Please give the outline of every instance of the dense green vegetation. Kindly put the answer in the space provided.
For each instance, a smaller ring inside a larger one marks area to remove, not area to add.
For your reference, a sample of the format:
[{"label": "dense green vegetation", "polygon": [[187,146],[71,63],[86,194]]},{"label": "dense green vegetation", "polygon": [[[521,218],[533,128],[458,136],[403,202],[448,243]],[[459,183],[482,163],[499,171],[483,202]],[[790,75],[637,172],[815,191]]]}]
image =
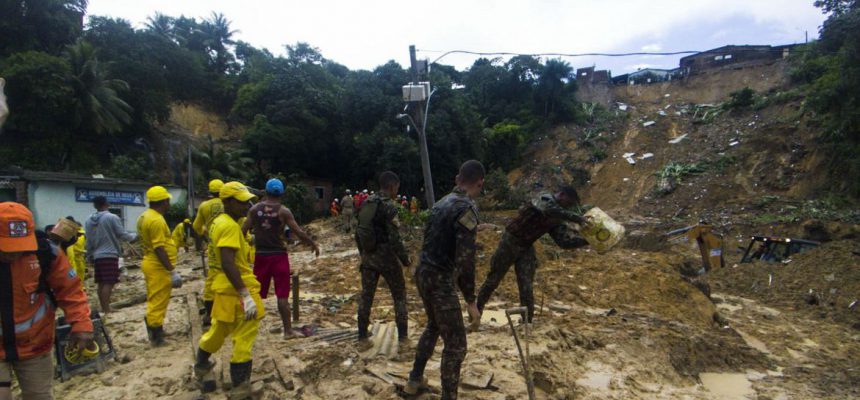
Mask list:
[{"label": "dense green vegetation", "polygon": [[[4,164],[36,169],[106,172],[130,178],[152,178],[153,171],[182,170],[175,165],[154,165],[158,129],[168,119],[172,102],[189,102],[226,116],[228,123],[247,127],[240,148],[211,144],[198,145],[191,158],[201,172],[201,180],[212,177],[235,178],[260,186],[267,176],[297,174],[332,179],[340,188],[372,186],[376,173],[389,168],[401,174],[403,193],[417,194],[422,184],[416,133],[395,116],[402,112],[401,86],[410,80],[408,70],[392,61],[371,70],[354,71],[324,57],[319,50],[304,42],[286,46],[285,57],[237,40],[227,16],[215,13],[203,19],[154,14],[142,30],[121,19],[90,16],[85,24],[86,0],[24,0],[2,3],[0,11],[0,76],[6,78],[11,114],[4,131],[0,157]],[[519,56],[508,61],[479,59],[465,72],[446,65],[432,65],[428,78],[435,89],[427,129],[436,192],[448,191],[459,163],[470,158],[483,159],[490,169],[507,170],[517,165],[525,144],[554,124],[576,120],[583,110],[575,105],[572,69],[565,61]]]},{"label": "dense green vegetation", "polygon": [[803,85],[802,90],[806,93],[805,108],[809,111],[816,113],[816,118],[821,124],[825,133],[822,139],[831,152],[832,169],[842,186],[837,189],[848,190],[854,197],[860,197],[860,4],[855,0],[819,0],[814,4],[830,15],[822,26],[819,40],[808,45],[806,51],[802,52],[792,76],[799,83]]}]

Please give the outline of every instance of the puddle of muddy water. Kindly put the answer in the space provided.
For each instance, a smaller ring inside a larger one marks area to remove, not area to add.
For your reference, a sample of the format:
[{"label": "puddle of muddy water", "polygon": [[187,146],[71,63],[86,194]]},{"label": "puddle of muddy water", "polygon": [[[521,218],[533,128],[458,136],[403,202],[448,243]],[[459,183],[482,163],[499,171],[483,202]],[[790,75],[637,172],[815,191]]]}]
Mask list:
[{"label": "puddle of muddy water", "polygon": [[763,353],[767,354],[771,354],[765,343],[758,339],[754,337],[739,330],[735,329],[735,330],[743,339],[749,346]]},{"label": "puddle of muddy water", "polygon": [[699,377],[705,389],[712,393],[714,399],[727,400],[736,400],[751,399],[755,397],[756,393],[753,389],[751,384],[744,373],[701,373]]}]

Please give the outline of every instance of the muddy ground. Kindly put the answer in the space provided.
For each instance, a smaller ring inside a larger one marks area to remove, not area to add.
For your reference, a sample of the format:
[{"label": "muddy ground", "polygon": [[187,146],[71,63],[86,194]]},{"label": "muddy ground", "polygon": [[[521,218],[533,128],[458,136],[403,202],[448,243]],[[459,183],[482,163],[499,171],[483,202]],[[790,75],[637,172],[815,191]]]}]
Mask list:
[{"label": "muddy ground", "polygon": [[[749,267],[727,268],[711,275],[712,300],[677,273],[693,249],[657,253],[619,247],[602,256],[588,250],[561,251],[549,242],[538,243],[540,263],[536,295],[539,308],[529,343],[537,398],[556,399],[640,398],[682,399],[745,398],[755,399],[848,398],[860,396],[856,360],[860,359],[860,331],[845,321],[853,314],[838,318],[820,315],[743,290]],[[398,399],[403,376],[409,371],[414,353],[409,349],[381,351],[371,356],[355,348],[354,331],[358,279],[357,256],[350,239],[329,220],[312,224],[311,230],[322,242],[323,254],[316,260],[304,248],[293,249],[292,262],[299,269],[301,296],[300,326],[315,326],[318,335],[287,341],[269,330],[279,325],[274,299],[265,300],[267,311],[255,348],[253,381],[262,399]],[[58,398],[97,399],[198,398],[191,374],[192,353],[191,324],[198,324],[196,297],[202,287],[199,255],[181,255],[180,269],[186,283],[174,293],[167,317],[168,346],[152,349],[147,342],[143,323],[144,303],[126,307],[108,316],[107,325],[118,351],[118,360],[109,362],[107,371],[78,376],[55,386]],[[527,399],[519,356],[502,309],[517,305],[514,275],[509,274],[487,308],[480,331],[468,334],[469,350],[463,369],[464,382],[461,399]],[[491,227],[480,232],[478,285],[485,275],[501,230]],[[144,292],[141,270],[132,268],[128,280],[120,284],[115,301],[134,300]],[[408,282],[411,339],[416,342],[425,319],[413,283]],[[393,322],[392,304],[386,288],[379,289],[372,317],[379,325]],[[427,370],[433,389],[419,398],[437,399],[440,345]],[[857,258],[850,251],[842,261],[856,272]],[[223,367],[230,362],[227,345],[216,357]],[[418,252],[418,231],[410,242],[411,251]],[[226,398],[219,379],[219,390],[208,398]]]}]

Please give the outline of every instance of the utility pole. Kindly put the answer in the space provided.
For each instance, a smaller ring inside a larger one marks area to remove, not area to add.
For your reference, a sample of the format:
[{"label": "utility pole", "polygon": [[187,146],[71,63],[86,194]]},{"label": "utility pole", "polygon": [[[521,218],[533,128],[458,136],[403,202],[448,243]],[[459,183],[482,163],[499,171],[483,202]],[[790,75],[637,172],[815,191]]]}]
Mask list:
[{"label": "utility pole", "polygon": [[188,168],[187,195],[188,203],[187,201],[188,210],[188,214],[189,218],[192,218],[194,214],[193,180],[193,176],[192,153],[191,145],[189,142],[187,150],[188,163],[187,168]]},{"label": "utility pole", "polygon": [[[432,207],[435,202],[435,198],[427,144],[425,130],[423,122],[425,117],[423,107],[425,101],[413,102],[413,111],[415,115],[414,121],[418,132],[420,155],[422,167],[426,202],[428,208]],[[410,53],[411,73],[412,80],[414,85],[419,85],[418,63],[416,57],[416,50],[414,45],[410,45],[409,49]],[[429,97],[429,92],[425,94]]]}]

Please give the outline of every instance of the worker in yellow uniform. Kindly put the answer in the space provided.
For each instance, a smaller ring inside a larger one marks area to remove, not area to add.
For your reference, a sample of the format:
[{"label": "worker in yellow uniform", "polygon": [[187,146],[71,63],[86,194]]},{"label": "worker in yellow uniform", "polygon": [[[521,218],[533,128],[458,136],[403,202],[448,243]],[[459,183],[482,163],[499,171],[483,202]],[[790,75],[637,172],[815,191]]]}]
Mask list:
[{"label": "worker in yellow uniform", "polygon": [[[208,230],[214,219],[222,212],[223,208],[219,193],[224,183],[218,179],[213,179],[208,183],[209,195],[209,199],[200,204],[193,224],[193,228],[198,237],[203,238],[204,242],[209,242]],[[213,302],[213,298],[211,288],[212,281],[217,271],[213,271],[214,248],[209,245],[207,253],[209,260],[207,274],[204,287],[203,298],[204,305],[203,328],[210,326],[210,318]]]},{"label": "worker in yellow uniform", "polygon": [[228,336],[232,339],[232,356],[230,362],[230,372],[232,384],[229,399],[245,399],[251,397],[250,378],[252,363],[251,352],[264,311],[260,294],[260,286],[248,261],[248,244],[237,221],[248,213],[250,201],[256,198],[245,186],[238,182],[228,182],[221,188],[220,197],[223,201],[224,211],[213,222],[210,228],[210,246],[215,249],[215,256],[210,261],[219,268],[212,268],[217,272],[212,284],[213,299],[212,322],[208,331],[201,337],[194,367],[195,374],[205,393],[215,389],[211,373],[214,363],[209,360],[210,356],[219,350]]},{"label": "worker in yellow uniform", "polygon": [[177,252],[168,227],[163,215],[169,209],[171,196],[163,186],[152,186],[146,193],[146,197],[149,203],[149,207],[139,218],[137,222],[137,230],[144,250],[144,254],[141,268],[145,278],[147,297],[145,321],[149,339],[152,345],[159,346],[164,344],[164,334],[163,325],[173,286],[177,286],[181,283],[181,279],[174,269]]},{"label": "worker in yellow uniform", "polygon": [[81,226],[78,231],[78,238],[73,246],[74,259],[72,261],[76,274],[80,277],[82,289],[85,287],[84,283],[87,265],[86,262],[86,240],[84,228]]},{"label": "worker in yellow uniform", "polygon": [[185,219],[184,221],[177,224],[174,228],[171,235],[172,239],[176,245],[177,249],[182,248],[184,249],[186,253],[189,251],[189,243],[190,236],[191,222],[189,219]]}]

